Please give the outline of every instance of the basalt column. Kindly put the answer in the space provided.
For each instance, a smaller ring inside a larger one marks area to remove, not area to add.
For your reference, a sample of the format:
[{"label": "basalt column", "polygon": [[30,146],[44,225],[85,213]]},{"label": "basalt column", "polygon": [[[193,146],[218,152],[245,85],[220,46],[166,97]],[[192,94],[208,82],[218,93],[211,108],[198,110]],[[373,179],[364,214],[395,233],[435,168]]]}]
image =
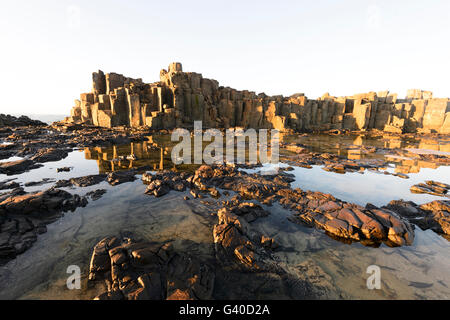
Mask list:
[{"label": "basalt column", "polygon": [[92,73],[92,92],[81,94],[80,99],[75,101],[75,105],[67,121],[80,122],[106,127],[115,126],[146,126],[155,130],[179,127],[191,128],[196,120],[203,121],[203,126],[217,128],[240,127],[258,129],[262,128],[284,130],[310,131],[343,130],[367,130],[376,129],[396,133],[416,132],[421,133],[433,132],[442,133],[450,133],[450,100],[446,98],[434,98],[431,92],[417,89],[409,90],[406,99],[398,99],[397,94],[392,94],[387,91],[363,93],[344,97],[334,97],[327,93],[317,99],[308,99],[302,92],[289,97],[275,96],[223,87],[215,80],[205,78],[199,73],[183,71],[181,63],[176,62],[169,65],[169,69],[160,71],[160,81],[145,84],[141,79],[129,78],[117,73],[104,73],[100,71]]}]

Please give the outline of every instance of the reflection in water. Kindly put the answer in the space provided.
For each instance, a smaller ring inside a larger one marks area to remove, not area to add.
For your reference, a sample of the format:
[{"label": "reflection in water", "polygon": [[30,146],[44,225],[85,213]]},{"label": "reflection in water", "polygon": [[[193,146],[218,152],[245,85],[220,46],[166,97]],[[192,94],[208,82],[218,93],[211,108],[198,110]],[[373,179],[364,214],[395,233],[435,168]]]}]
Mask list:
[{"label": "reflection in water", "polygon": [[[294,135],[280,134],[280,142],[297,143],[302,145],[312,152],[325,152],[332,153],[351,160],[377,159],[387,161],[395,167],[394,172],[406,174],[413,173],[419,173],[421,168],[436,169],[440,166],[435,162],[420,158],[419,154],[433,153],[429,149],[440,155],[450,156],[450,140],[432,140],[428,138],[411,139],[394,137],[370,138],[361,135],[351,136],[311,135]],[[130,143],[129,145],[122,145],[107,147],[84,148],[85,158],[97,161],[100,173],[123,170],[147,166],[155,170],[174,169],[191,171],[196,169],[199,165],[174,165],[171,159],[171,151],[177,142],[171,142],[170,135],[159,134],[148,137],[148,141]],[[248,146],[245,153],[248,160]],[[210,142],[204,142],[203,148]]]},{"label": "reflection in water", "polygon": [[345,174],[340,174],[323,170],[318,166],[314,166],[310,169],[294,167],[294,171],[290,172],[296,175],[296,181],[291,184],[294,189],[298,187],[304,190],[318,191],[331,194],[337,198],[364,206],[369,203],[379,206],[385,205],[392,200],[402,199],[406,201],[412,201],[417,204],[421,204],[435,200],[446,200],[444,198],[427,194],[415,194],[410,191],[410,187],[415,184],[421,183],[427,180],[432,180],[449,183],[450,171],[450,166],[442,166],[436,170],[430,169],[422,169],[418,174],[411,174],[409,179],[403,179],[390,175],[370,171],[366,171],[362,174],[358,172],[349,172]]},{"label": "reflection in water", "polygon": [[[107,193],[97,201],[91,202],[84,208],[79,208],[73,213],[68,213],[58,221],[48,226],[48,232],[38,236],[39,240],[27,251],[0,268],[0,299],[21,298],[82,299],[91,298],[99,293],[90,291],[86,280],[92,248],[101,238],[112,235],[130,236],[155,241],[173,240],[179,250],[214,258],[214,250],[212,244],[212,222],[195,211],[190,202],[182,200],[188,193],[171,192],[161,199],[144,195],[146,186],[139,180],[113,187],[106,182],[86,188],[76,188],[69,191],[83,195],[87,192],[100,188],[106,189]],[[330,290],[339,289],[343,298],[374,299],[450,299],[450,242],[429,230],[425,232],[416,227],[414,244],[410,247],[388,248],[383,245],[379,248],[367,248],[357,243],[350,246],[333,240],[318,230],[289,222],[289,213],[276,203],[271,207],[264,207],[272,213],[267,217],[253,222],[252,226],[261,233],[272,238],[281,246],[274,254],[284,267],[303,276],[306,272],[298,266],[308,262],[321,267],[329,278]],[[402,198],[420,203],[440,198],[425,194],[410,194],[409,185],[428,179],[436,179],[450,184],[450,166],[442,166],[393,152],[393,148],[412,148],[449,152],[449,141],[441,141],[394,139],[368,139],[362,136],[341,136],[337,137],[321,135],[295,136],[282,136],[284,141],[300,143],[312,151],[334,153],[350,159],[360,160],[373,158],[386,159],[396,167],[386,169],[413,173],[409,180],[373,172],[337,174],[325,171],[316,165],[311,169],[296,167],[291,172],[297,176],[291,187],[330,193],[343,200],[364,205],[368,202],[378,205],[382,205],[393,199]],[[169,154],[173,145],[169,135],[152,135],[148,141],[106,148],[86,148],[83,153],[74,151],[61,161],[47,163],[41,168],[16,176],[18,182],[51,178],[55,180],[96,173],[97,169],[101,172],[120,170],[148,166],[156,170],[174,168]],[[66,290],[67,265],[80,265],[83,273],[83,290]],[[378,264],[382,270],[382,290],[368,290],[365,284],[367,265]],[[73,166],[73,171],[57,173],[55,167]],[[387,153],[371,153],[371,147],[387,149]],[[196,166],[177,166],[176,170],[190,170]]]},{"label": "reflection in water", "polygon": [[443,156],[450,156],[450,139],[446,138],[433,139],[429,138],[414,138],[383,136],[378,138],[368,137],[360,135],[342,135],[336,136],[319,134],[313,135],[283,135],[281,139],[288,143],[295,143],[300,144],[312,152],[324,153],[325,152],[335,154],[341,157],[351,160],[378,159],[386,161],[395,166],[395,173],[419,173],[421,168],[426,168],[437,169],[440,165],[432,161],[420,158],[418,154],[430,154],[434,153]]},{"label": "reflection in water", "polygon": [[[411,173],[419,173],[422,167],[423,168],[436,169],[440,166],[434,162],[421,160],[411,159],[403,159],[396,163],[395,170],[396,173],[402,173],[406,174]],[[386,156],[387,160],[395,161],[395,159],[389,159],[389,156]]]},{"label": "reflection in water", "polygon": [[161,147],[155,147],[149,140],[144,142],[134,143],[133,142],[129,145],[106,147],[85,148],[84,152],[86,159],[96,160],[99,168],[100,173],[115,171],[126,170],[143,166],[149,166],[156,170],[161,170],[169,168],[171,162],[170,157],[165,157],[168,151]]},{"label": "reflection in water", "polygon": [[149,141],[137,142],[133,142],[128,145],[122,145],[107,147],[84,148],[85,159],[96,160],[99,168],[99,173],[132,169],[146,166],[156,170],[172,169],[192,171],[196,169],[199,165],[174,165],[171,159],[171,151],[176,142],[171,142],[170,135],[156,135],[147,137]]},{"label": "reflection in water", "polygon": [[[108,190],[104,197],[73,213],[69,213],[57,222],[49,225],[47,233],[43,234],[33,247],[0,269],[0,299],[20,298],[33,299],[83,299],[92,298],[98,294],[87,285],[89,261],[93,246],[104,237],[117,234],[154,241],[174,241],[174,246],[179,250],[214,259],[214,248],[211,244],[212,225],[187,201],[182,200],[187,193],[171,192],[161,199],[145,196],[145,187],[140,180],[115,187],[103,183],[100,187]],[[414,245],[410,247],[389,248],[383,245],[379,249],[365,247],[357,243],[350,246],[333,240],[318,230],[289,222],[289,213],[277,203],[273,207],[265,207],[271,214],[252,223],[252,227],[263,234],[274,238],[281,248],[273,253],[281,265],[293,273],[306,274],[299,266],[308,261],[324,270],[329,280],[321,279],[323,274],[314,275],[308,272],[318,285],[324,284],[330,290],[340,290],[343,298],[364,299],[450,299],[450,243],[430,230],[426,232],[417,229]],[[368,290],[365,283],[367,266],[375,264],[382,268],[382,290]],[[83,274],[81,290],[67,290],[65,285],[67,278],[67,266],[76,264],[81,267]],[[427,288],[412,286],[411,283],[425,283],[432,286]],[[85,189],[83,193],[99,187],[92,186]],[[245,277],[251,281],[253,275],[249,274]],[[248,285],[244,280],[241,285]]]},{"label": "reflection in water", "polygon": [[[319,191],[332,194],[342,200],[363,205],[370,203],[381,206],[394,199],[401,199],[413,201],[419,204],[442,198],[425,194],[412,194],[409,189],[412,185],[428,180],[436,180],[449,184],[450,166],[441,166],[431,161],[413,158],[414,154],[402,155],[405,149],[395,149],[399,147],[418,149],[423,147],[441,152],[447,152],[450,148],[450,141],[430,141],[430,139],[395,139],[383,137],[376,139],[362,136],[298,135],[280,135],[281,141],[289,143],[299,143],[311,151],[334,153],[346,158],[353,160],[377,159],[386,161],[390,164],[385,171],[398,173],[411,174],[408,179],[402,179],[389,175],[379,174],[383,172],[366,170],[363,175],[359,172],[349,173],[343,175],[325,171],[318,166],[314,166],[310,169],[296,167],[292,173],[297,177],[292,187],[299,187],[306,190]],[[108,147],[86,148],[84,152],[86,159],[96,160],[100,173],[121,170],[125,170],[146,166],[153,170],[174,169],[181,171],[193,171],[200,165],[173,165],[171,158],[171,151],[177,142],[171,142],[169,134],[157,134],[148,137],[148,141],[132,143],[128,145],[124,145]],[[203,148],[210,143],[205,141]]]},{"label": "reflection in water", "polygon": [[[91,160],[96,160],[99,168],[100,173],[115,171],[126,170],[147,166],[155,170],[172,169],[182,171],[193,171],[199,167],[199,165],[191,164],[187,164],[176,165],[172,162],[171,155],[172,148],[179,142],[171,142],[171,135],[159,135],[148,136],[148,141],[138,142],[133,142],[128,145],[123,145],[107,147],[93,147],[84,149],[85,158]],[[246,161],[249,161],[249,143],[247,140],[244,152]],[[226,158],[226,144],[224,139],[223,146],[223,157]],[[194,146],[192,146],[191,153],[191,162],[194,163]],[[234,149],[234,154],[236,160],[237,158],[237,144],[235,140]],[[212,142],[203,141],[202,150]],[[271,156],[270,145],[267,149],[269,160]],[[259,160],[259,150],[257,149],[257,156]]]}]

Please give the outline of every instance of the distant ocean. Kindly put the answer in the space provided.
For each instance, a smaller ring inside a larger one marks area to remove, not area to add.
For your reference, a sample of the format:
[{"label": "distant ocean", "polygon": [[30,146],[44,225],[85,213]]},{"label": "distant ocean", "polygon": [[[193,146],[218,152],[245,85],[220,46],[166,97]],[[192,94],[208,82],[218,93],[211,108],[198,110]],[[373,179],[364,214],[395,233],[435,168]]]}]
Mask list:
[{"label": "distant ocean", "polygon": [[48,124],[50,124],[56,121],[60,121],[69,115],[46,114],[12,114],[12,115],[17,117],[23,115],[27,116],[31,119],[35,120],[39,120]]}]

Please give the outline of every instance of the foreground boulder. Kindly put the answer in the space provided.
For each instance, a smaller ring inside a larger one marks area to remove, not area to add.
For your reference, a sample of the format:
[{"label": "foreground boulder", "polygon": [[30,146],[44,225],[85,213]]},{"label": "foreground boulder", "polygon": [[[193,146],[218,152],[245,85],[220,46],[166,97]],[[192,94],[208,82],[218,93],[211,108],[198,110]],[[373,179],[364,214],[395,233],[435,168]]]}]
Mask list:
[{"label": "foreground boulder", "polygon": [[46,232],[46,225],[56,220],[66,211],[71,211],[80,206],[85,206],[87,203],[86,199],[77,195],[73,195],[65,191],[52,188],[44,191],[33,193],[25,193],[21,187],[4,194],[0,194],[0,265],[14,258],[19,254],[27,250],[37,239],[37,235]]},{"label": "foreground boulder", "polygon": [[136,180],[136,176],[135,178],[136,173],[133,169],[129,171],[122,171],[112,172],[108,174],[107,179],[108,183],[114,186],[117,185],[128,182],[131,182]]},{"label": "foreground boulder", "polygon": [[214,286],[214,272],[212,268],[196,259],[183,253],[174,252],[173,246],[169,243],[145,242],[135,242],[129,239],[122,241],[115,237],[109,237],[100,241],[94,248],[90,264],[89,277],[90,281],[104,280],[108,290],[95,298],[101,300],[120,300],[124,299],[131,300],[195,300],[200,299],[204,300],[211,299]]},{"label": "foreground boulder", "polygon": [[159,197],[164,195],[173,190],[181,192],[186,190],[190,185],[188,178],[192,176],[192,175],[186,172],[177,173],[170,171],[163,171],[155,174],[145,173],[142,177],[143,182],[148,185],[145,193],[149,195],[154,195],[155,197]]},{"label": "foreground boulder", "polygon": [[23,160],[11,161],[0,163],[0,172],[1,174],[12,175],[23,173],[29,170],[37,168],[41,166],[42,165],[37,164],[33,161],[28,159],[21,159]]},{"label": "foreground boulder", "polygon": [[71,149],[49,148],[44,148],[40,150],[30,159],[36,162],[43,163],[47,162],[58,161],[63,159],[67,157],[70,151],[72,151]]},{"label": "foreground boulder", "polygon": [[[252,175],[234,171],[233,175],[222,180],[218,178],[220,169],[214,169],[215,175],[211,182],[223,189],[230,189],[237,192],[246,199],[255,199],[269,205],[274,201],[279,201],[285,208],[292,209],[295,213],[292,221],[299,222],[325,230],[328,234],[336,238],[357,241],[367,245],[378,246],[383,242],[392,246],[412,245],[414,239],[414,231],[409,222],[403,219],[394,212],[371,205],[363,207],[336,199],[332,196],[318,192],[304,191],[299,189],[293,190],[289,187],[293,176],[283,172],[276,175],[268,176]],[[229,168],[222,168],[222,170],[232,170]]]},{"label": "foreground boulder", "polygon": [[[336,299],[340,296],[339,290],[329,275],[313,261],[305,261],[292,268],[281,262],[277,256],[272,253],[279,248],[275,240],[256,231],[252,225],[253,218],[248,221],[248,212],[257,213],[263,210],[258,204],[245,202],[239,204],[237,199],[224,202],[224,206],[217,211],[218,222],[213,229],[213,235],[217,264],[222,266],[224,272],[216,272],[216,282],[222,286],[228,287],[226,298],[236,299],[260,299],[264,297],[268,299],[281,299],[285,297],[292,299]],[[255,295],[255,292],[246,292],[245,288],[264,288],[265,294],[256,289],[253,289],[261,295]],[[257,214],[261,218],[266,216],[268,214]]]},{"label": "foreground boulder", "polygon": [[95,175],[91,175],[73,178],[72,178],[68,180],[60,180],[54,185],[59,188],[62,187],[69,187],[73,186],[82,187],[86,187],[98,184],[102,182],[107,178],[107,174],[97,174]]},{"label": "foreground boulder", "polygon": [[[242,199],[257,200],[266,205],[271,205],[276,201],[295,213],[290,221],[297,222],[325,230],[327,234],[339,240],[352,241],[358,241],[365,245],[378,246],[383,242],[391,246],[411,245],[414,240],[414,230],[408,221],[387,208],[379,208],[369,204],[364,207],[342,201],[330,195],[319,192],[304,191],[299,189],[292,190],[290,184],[293,180],[293,175],[283,171],[272,175],[248,174],[233,166],[225,166],[221,165],[213,166],[203,165],[192,175],[185,173],[181,174],[168,171],[156,174],[145,174],[142,179],[149,184],[146,193],[161,197],[179,185],[178,191],[182,191],[186,188],[191,188],[191,194],[196,195],[203,193],[208,193],[219,188],[236,192]],[[263,209],[254,205],[235,204],[231,210],[231,214],[243,217],[245,222],[250,222],[261,216],[267,215]],[[237,234],[234,229],[227,226],[216,226],[217,236],[226,237],[228,231]]]},{"label": "foreground boulder", "polygon": [[426,230],[430,229],[443,236],[450,241],[450,200],[438,200],[421,205],[420,206],[411,201],[393,200],[385,207],[396,212],[400,215],[408,219],[412,223],[418,225],[422,230]]},{"label": "foreground boulder", "polygon": [[217,212],[218,221],[213,230],[213,235],[216,253],[216,257],[222,264],[226,265],[234,262],[238,262],[245,268],[252,270],[260,270],[264,268],[263,261],[263,250],[257,246],[258,241],[256,241],[257,235],[253,233],[247,221],[231,212],[228,208],[222,208]]},{"label": "foreground boulder", "polygon": [[19,188],[20,186],[20,184],[12,180],[15,180],[13,179],[6,179],[8,180],[0,181],[0,190],[11,189]]},{"label": "foreground boulder", "polygon": [[365,207],[345,202],[335,198],[331,195],[318,192],[303,191],[299,189],[293,190],[289,189],[285,189],[279,192],[282,197],[280,203],[285,207],[294,211],[294,215],[291,219],[291,221],[304,223],[324,230],[332,237],[339,239],[351,241],[360,241],[363,245],[378,246],[383,242],[390,246],[394,246],[411,245],[414,240],[414,231],[408,221],[402,219],[398,214],[385,208],[379,208],[369,204]]}]

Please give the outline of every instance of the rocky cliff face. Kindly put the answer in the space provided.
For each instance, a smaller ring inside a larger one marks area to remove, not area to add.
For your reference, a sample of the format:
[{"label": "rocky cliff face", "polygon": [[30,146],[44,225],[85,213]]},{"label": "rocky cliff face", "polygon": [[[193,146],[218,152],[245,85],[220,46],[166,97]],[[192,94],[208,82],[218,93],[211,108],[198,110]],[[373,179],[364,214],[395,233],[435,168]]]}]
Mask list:
[{"label": "rocky cliff face", "polygon": [[127,78],[120,74],[113,73],[105,74],[101,71],[93,72],[93,88],[91,93],[83,93],[72,108],[71,115],[67,120],[73,122],[85,122],[104,127],[108,127],[124,125],[133,127],[147,126],[153,129],[171,129],[177,127],[192,127],[195,120],[203,120],[203,127],[227,128],[235,127],[306,131],[343,130],[358,130],[377,129],[396,133],[415,132],[436,132],[446,134],[450,133],[450,98],[433,98],[431,92],[419,90],[409,90],[406,99],[397,99],[397,94],[391,94],[387,91],[377,93],[373,92],[344,97],[333,97],[327,94],[316,100],[312,100],[301,94],[296,94],[289,97],[277,96],[269,96],[248,91],[240,91],[227,87],[223,87],[215,80],[203,78],[199,73],[183,72],[181,63],[172,63],[167,70],[161,70],[159,82],[146,84],[140,79]]}]

